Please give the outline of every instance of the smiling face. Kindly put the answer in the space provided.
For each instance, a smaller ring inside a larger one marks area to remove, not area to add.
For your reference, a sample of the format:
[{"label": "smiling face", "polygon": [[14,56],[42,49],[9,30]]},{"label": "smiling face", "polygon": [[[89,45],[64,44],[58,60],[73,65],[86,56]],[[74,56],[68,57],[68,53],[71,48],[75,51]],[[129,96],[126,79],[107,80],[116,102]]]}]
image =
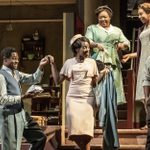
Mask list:
[{"label": "smiling face", "polygon": [[81,48],[77,49],[77,58],[81,61],[88,57],[89,57],[90,53],[90,46],[88,42],[81,42],[82,45]]},{"label": "smiling face", "polygon": [[103,10],[105,11],[100,12],[98,15],[98,21],[99,25],[105,28],[108,28],[110,25],[110,21],[111,19],[107,11]]},{"label": "smiling face", "polygon": [[10,57],[9,58],[5,58],[3,64],[9,68],[13,70],[18,68],[19,58],[18,53],[14,52],[12,52]]},{"label": "smiling face", "polygon": [[143,24],[144,24],[148,25],[150,21],[150,14],[147,13],[141,8],[138,9],[138,14],[139,18]]}]

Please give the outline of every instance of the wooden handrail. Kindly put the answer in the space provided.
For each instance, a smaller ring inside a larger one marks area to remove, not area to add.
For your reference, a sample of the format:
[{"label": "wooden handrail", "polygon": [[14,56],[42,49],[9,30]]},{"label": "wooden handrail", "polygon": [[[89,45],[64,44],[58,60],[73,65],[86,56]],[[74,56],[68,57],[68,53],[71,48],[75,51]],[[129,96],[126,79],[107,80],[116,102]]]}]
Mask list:
[{"label": "wooden handrail", "polygon": [[127,128],[130,129],[134,128],[134,119],[135,103],[134,97],[135,93],[135,74],[133,69],[129,69],[125,70],[122,70],[124,81],[124,85],[126,88],[125,93],[126,91],[126,96],[125,94],[127,103],[126,106],[127,104],[127,119],[123,128]]}]

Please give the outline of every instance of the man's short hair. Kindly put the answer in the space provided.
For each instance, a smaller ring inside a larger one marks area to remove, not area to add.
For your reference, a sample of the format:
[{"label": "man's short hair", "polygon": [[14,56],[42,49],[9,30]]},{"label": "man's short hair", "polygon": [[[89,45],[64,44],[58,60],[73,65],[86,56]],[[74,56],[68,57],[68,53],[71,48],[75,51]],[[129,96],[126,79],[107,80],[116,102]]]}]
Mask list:
[{"label": "man's short hair", "polygon": [[2,60],[3,59],[10,58],[12,53],[15,52],[17,52],[15,48],[13,47],[7,47],[3,49],[2,48],[1,55]]}]

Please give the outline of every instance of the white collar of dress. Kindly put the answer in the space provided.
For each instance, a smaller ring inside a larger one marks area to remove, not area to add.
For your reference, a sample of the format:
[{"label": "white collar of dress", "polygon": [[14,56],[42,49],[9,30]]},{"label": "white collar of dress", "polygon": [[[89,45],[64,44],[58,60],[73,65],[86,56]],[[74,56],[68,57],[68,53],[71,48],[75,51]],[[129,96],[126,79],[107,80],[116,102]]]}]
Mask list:
[{"label": "white collar of dress", "polygon": [[113,27],[110,23],[110,25],[108,29],[106,29],[98,24],[97,25],[98,27],[107,32],[109,32],[113,31],[114,28]]}]

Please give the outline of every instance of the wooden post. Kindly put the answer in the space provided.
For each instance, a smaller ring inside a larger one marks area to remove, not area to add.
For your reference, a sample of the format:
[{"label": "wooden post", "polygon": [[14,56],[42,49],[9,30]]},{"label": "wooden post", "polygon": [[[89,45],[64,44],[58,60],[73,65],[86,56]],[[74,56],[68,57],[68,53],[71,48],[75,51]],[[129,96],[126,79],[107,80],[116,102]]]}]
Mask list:
[{"label": "wooden post", "polygon": [[[74,14],[72,13],[64,13],[63,16],[63,61],[62,65],[64,63],[66,59],[72,56],[72,51],[71,51],[69,46],[69,42],[71,38],[74,34]],[[65,137],[66,121],[66,94],[68,90],[68,83],[66,82],[64,82],[62,86],[62,118],[61,135],[61,145],[65,145]]]},{"label": "wooden post", "polygon": [[134,70],[129,69],[130,70],[127,70],[128,87],[128,91],[127,102],[127,128],[134,128],[134,109],[135,105],[134,101],[135,85],[135,79]]}]

